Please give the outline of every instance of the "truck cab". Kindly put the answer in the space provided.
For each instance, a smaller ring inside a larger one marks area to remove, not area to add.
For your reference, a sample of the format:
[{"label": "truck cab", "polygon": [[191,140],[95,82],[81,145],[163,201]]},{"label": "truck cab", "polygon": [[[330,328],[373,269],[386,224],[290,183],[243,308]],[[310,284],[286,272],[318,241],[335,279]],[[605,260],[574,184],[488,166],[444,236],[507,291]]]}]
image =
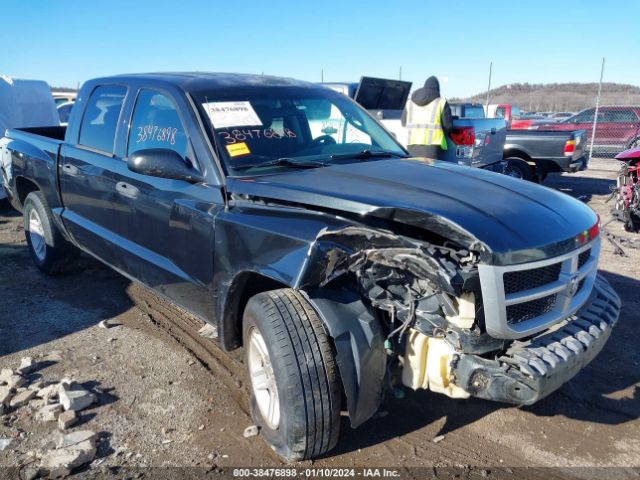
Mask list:
[{"label": "truck cab", "polygon": [[398,388],[424,389],[459,399],[474,397],[526,406],[545,398],[578,372],[602,350],[620,314],[620,299],[596,270],[600,251],[599,218],[589,207],[563,193],[494,173],[425,158],[412,158],[376,118],[346,96],[321,86],[285,78],[237,74],[169,73],[115,76],[91,80],[82,87],[67,127],[11,129],[6,133],[13,171],[10,187],[12,203],[23,212],[26,242],[35,266],[48,275],[68,272],[80,253],[89,254],[178,307],[197,326],[209,324],[222,350],[243,349],[252,416],[265,440],[286,462],[323,456],[338,444],[342,411],[354,429],[375,416],[386,395]]}]

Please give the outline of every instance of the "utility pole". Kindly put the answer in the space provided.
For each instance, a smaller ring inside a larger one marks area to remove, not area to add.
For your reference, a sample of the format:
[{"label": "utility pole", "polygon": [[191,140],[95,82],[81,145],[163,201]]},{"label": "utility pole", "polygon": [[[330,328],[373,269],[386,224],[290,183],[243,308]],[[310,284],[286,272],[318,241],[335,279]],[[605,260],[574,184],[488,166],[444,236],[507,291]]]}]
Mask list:
[{"label": "utility pole", "polygon": [[399,69],[399,80],[402,80],[402,66],[400,66]]},{"label": "utility pole", "polygon": [[597,95],[596,100],[596,104],[592,129],[592,133],[590,145],[589,159],[591,159],[593,154],[593,149],[596,132],[596,128],[598,120],[599,107],[601,95],[601,91],[603,79],[604,70],[605,66],[605,57],[602,58],[601,72]]},{"label": "utility pole", "polygon": [[492,75],[492,62],[490,62],[489,77],[487,93],[486,98],[486,111],[488,115],[488,111],[490,96],[491,85]]},{"label": "utility pole", "polygon": [[325,70],[321,69],[321,83],[324,83],[324,71]]}]

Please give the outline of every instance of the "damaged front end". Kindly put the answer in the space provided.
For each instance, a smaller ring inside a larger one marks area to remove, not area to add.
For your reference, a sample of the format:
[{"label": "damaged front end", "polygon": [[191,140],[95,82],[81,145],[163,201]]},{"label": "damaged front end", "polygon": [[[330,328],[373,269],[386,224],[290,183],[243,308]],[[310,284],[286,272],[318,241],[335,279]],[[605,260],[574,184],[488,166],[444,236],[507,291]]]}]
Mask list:
[{"label": "damaged front end", "polygon": [[[298,287],[309,292],[309,298],[330,325],[330,335],[339,332],[338,361],[344,381],[344,367],[359,341],[365,344],[357,358],[367,360],[351,371],[357,377],[348,382],[353,393],[347,395],[352,423],[355,427],[375,413],[385,389],[401,383],[413,389],[427,389],[455,398],[477,397],[516,404],[531,404],[553,391],[573,376],[600,351],[619,315],[619,299],[604,280],[596,276],[599,244],[597,240],[575,252],[532,265],[533,278],[554,274],[557,263],[558,279],[548,278],[550,285],[527,285],[527,267],[519,265],[515,274],[503,266],[505,282],[512,278],[524,279],[522,290],[505,295],[510,285],[499,285],[495,272],[487,273],[487,247],[471,239],[463,246],[435,238],[438,243],[365,227],[349,227],[338,230],[320,232],[309,251],[307,267]],[[356,292],[378,319],[379,328],[371,328],[370,316],[350,327],[336,327],[341,321],[337,311],[326,314],[330,300],[329,291]],[[522,311],[544,293],[549,288],[558,304],[550,310],[546,300],[542,316],[525,316],[509,326],[509,301]],[[486,311],[497,317],[500,306],[506,314],[502,331],[495,318],[485,319]],[[359,381],[366,385],[366,391],[376,399],[366,399],[358,389]],[[576,292],[565,292],[564,280]],[[539,323],[541,318],[555,319],[547,324]],[[515,336],[520,325],[524,330],[520,337]],[[501,303],[494,300],[501,295],[507,300]],[[487,292],[487,286],[503,291]],[[357,330],[367,323],[366,331]],[[487,309],[484,301],[492,302]]]}]

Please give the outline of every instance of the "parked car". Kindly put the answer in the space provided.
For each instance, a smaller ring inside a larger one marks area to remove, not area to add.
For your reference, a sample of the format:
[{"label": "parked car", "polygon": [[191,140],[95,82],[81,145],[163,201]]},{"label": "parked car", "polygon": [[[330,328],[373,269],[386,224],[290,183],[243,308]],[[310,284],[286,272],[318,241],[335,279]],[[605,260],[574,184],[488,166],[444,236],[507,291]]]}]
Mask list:
[{"label": "parked car", "polygon": [[[593,150],[595,154],[602,156],[614,156],[623,151],[640,145],[640,106],[603,106],[599,108]],[[587,141],[590,145],[593,128],[595,108],[588,108],[573,116],[559,122],[544,123],[534,126],[539,129],[559,131],[560,130],[572,130],[581,129],[587,132]]]},{"label": "parked car", "polygon": [[512,118],[509,128],[512,130],[523,130],[530,129],[531,126],[538,123],[545,122],[549,121],[547,117],[537,114],[533,115],[522,115]]},{"label": "parked car", "polygon": [[[448,147],[444,160],[464,165],[502,171],[502,153],[506,135],[506,123],[499,119],[485,119],[477,109],[472,110],[472,103],[459,108],[457,103],[453,105],[458,113],[473,114],[473,117],[459,117],[453,119],[453,130],[447,138]],[[408,131],[402,124],[401,117],[412,86],[412,82],[376,78],[363,76],[359,83],[349,83],[345,84],[333,83],[323,85],[341,93],[353,95],[352,98],[378,119],[382,125],[390,131],[403,146],[407,145]]]},{"label": "parked car", "polygon": [[504,151],[504,156],[507,166],[504,173],[522,179],[542,182],[549,172],[565,172],[572,173],[586,169],[588,165],[588,156],[586,150],[586,132],[582,130],[570,131],[508,130]]},{"label": "parked car", "polygon": [[549,115],[549,118],[555,120],[562,120],[570,117],[576,114],[574,113],[576,112],[554,112]]},{"label": "parked car", "polygon": [[476,397],[521,405],[536,403],[573,377],[602,350],[619,316],[620,299],[597,271],[600,244],[598,217],[588,206],[562,193],[508,177],[445,162],[409,157],[403,147],[367,112],[345,96],[317,85],[267,76],[185,73],[117,76],[89,81],[83,86],[67,127],[12,129],[7,132],[14,171],[10,201],[23,212],[27,246],[36,267],[48,274],[64,271],[83,250],[215,327],[221,347],[228,350],[244,346],[253,416],[263,438],[286,460],[313,458],[329,452],[338,441],[343,409],[354,428],[374,416],[394,379],[411,389],[427,389],[456,398]]},{"label": "parked car", "polygon": [[4,150],[4,146],[7,142],[1,139],[7,129],[17,127],[34,127],[48,125],[58,125],[58,118],[49,85],[45,81],[34,80],[16,79],[6,76],[0,76],[0,200],[5,198],[5,185],[11,176],[10,157]]}]

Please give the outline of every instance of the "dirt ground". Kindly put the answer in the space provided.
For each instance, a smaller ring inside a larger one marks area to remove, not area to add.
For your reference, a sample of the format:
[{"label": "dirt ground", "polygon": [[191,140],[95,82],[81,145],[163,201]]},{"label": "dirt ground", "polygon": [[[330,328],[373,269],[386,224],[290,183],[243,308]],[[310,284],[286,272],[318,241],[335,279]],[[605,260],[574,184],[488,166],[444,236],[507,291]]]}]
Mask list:
[{"label": "dirt ground", "polygon": [[[211,341],[194,334],[195,322],[172,323],[164,305],[155,303],[138,287],[93,260],[85,259],[83,272],[51,279],[40,274],[29,259],[20,215],[4,204],[0,209],[0,368],[17,368],[22,356],[32,356],[41,363],[35,376],[54,381],[69,376],[98,394],[99,403],[82,412],[81,424],[73,428],[99,431],[98,454],[84,475],[110,467],[146,476],[148,467],[197,467],[206,472],[228,472],[234,467],[285,467],[260,437],[243,438],[243,430],[252,423],[247,413],[245,379],[238,352],[230,356],[217,349]],[[530,467],[525,472],[542,472],[545,478],[588,477],[612,471],[581,467],[640,467],[640,352],[637,345],[640,332],[640,251],[627,249],[627,257],[614,255],[613,246],[604,240],[599,268],[624,300],[620,322],[602,353],[583,372],[557,392],[532,407],[516,408],[475,399],[461,401],[428,392],[407,392],[404,399],[388,398],[379,416],[353,431],[344,417],[341,438],[336,450],[325,458],[296,465],[303,468],[342,467],[428,467],[410,476],[424,479],[450,467],[480,477],[511,473],[521,467]],[[33,461],[33,452],[48,447],[54,426],[36,421],[28,406],[1,416],[0,438],[14,438],[8,448],[0,452],[0,467],[27,465]],[[616,161],[593,162],[590,171],[572,175],[554,175],[545,185],[583,199],[606,220],[610,204],[603,204],[615,179]],[[100,328],[99,321],[108,320],[109,328]],[[632,478],[627,470],[616,478]],[[620,225],[610,225],[610,229],[621,233]]]}]

